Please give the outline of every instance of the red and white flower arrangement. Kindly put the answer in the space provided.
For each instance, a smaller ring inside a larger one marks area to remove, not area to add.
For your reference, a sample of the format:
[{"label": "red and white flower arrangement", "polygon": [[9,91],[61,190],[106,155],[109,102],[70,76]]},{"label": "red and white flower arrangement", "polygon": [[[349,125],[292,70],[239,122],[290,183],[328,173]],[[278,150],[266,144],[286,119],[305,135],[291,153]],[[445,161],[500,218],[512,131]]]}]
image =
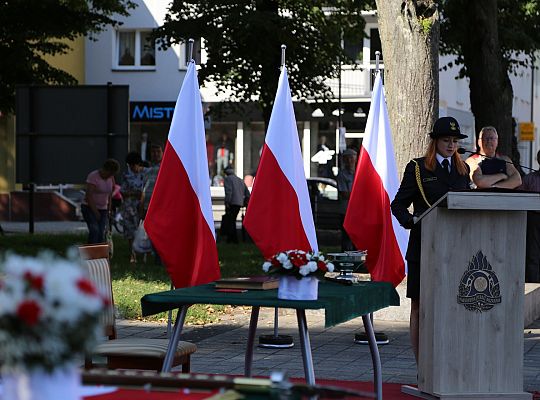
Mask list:
[{"label": "red and white flower arrangement", "polygon": [[299,279],[304,277],[313,276],[321,280],[327,272],[334,272],[334,266],[330,261],[326,259],[323,253],[317,252],[308,252],[300,250],[289,250],[287,251],[278,253],[265,262],[262,267],[264,272],[271,274],[277,274],[293,276]]},{"label": "red and white flower arrangement", "polygon": [[96,288],[88,278],[84,270],[74,257],[70,259],[61,259],[49,253],[42,253],[37,257],[9,255],[0,263],[0,352],[4,370],[37,370],[52,371],[81,360],[93,347],[98,339],[103,336],[100,323],[100,316],[110,302]]}]

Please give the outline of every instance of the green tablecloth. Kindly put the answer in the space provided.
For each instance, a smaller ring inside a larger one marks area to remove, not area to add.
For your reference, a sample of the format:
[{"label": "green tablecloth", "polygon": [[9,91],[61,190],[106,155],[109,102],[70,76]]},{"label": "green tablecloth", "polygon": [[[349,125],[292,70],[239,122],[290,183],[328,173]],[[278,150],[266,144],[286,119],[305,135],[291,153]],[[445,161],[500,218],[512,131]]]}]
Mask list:
[{"label": "green tablecloth", "polygon": [[389,306],[400,306],[399,296],[390,283],[378,282],[360,282],[350,286],[330,282],[320,281],[318,300],[303,301],[281,300],[277,298],[277,289],[271,290],[252,290],[242,293],[225,293],[216,291],[213,283],[189,288],[184,288],[145,295],[141,300],[143,317],[172,309],[176,309],[183,305],[200,304],[215,304],[253,306],[304,309],[325,309],[325,326],[329,327]]}]

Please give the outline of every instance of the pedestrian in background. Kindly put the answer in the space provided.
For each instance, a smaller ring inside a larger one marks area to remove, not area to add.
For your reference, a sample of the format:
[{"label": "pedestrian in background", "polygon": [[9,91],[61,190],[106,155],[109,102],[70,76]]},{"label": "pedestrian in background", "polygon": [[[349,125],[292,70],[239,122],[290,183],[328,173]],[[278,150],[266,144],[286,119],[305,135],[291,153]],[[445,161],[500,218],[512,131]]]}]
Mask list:
[{"label": "pedestrian in background", "polygon": [[161,145],[157,144],[152,144],[150,151],[150,167],[145,170],[144,177],[143,191],[140,206],[140,214],[141,220],[145,218],[153,191],[156,182],[160,167],[163,156],[163,149]]},{"label": "pedestrian in background", "polygon": [[[163,156],[163,149],[160,144],[152,143],[150,151],[150,159],[151,163],[149,168],[146,168],[144,175],[144,179],[143,190],[139,210],[140,217],[143,221],[146,216],[151,198],[155,185]],[[152,245],[154,257],[154,263],[157,265],[161,265],[161,260],[155,248]]]},{"label": "pedestrian in background", "polygon": [[241,207],[247,206],[250,197],[250,193],[244,181],[234,174],[234,170],[232,166],[228,166],[224,171],[226,175],[224,179],[225,199],[225,213],[222,218],[221,232],[227,236],[227,243],[238,243],[236,224],[236,220]]},{"label": "pedestrian in background", "polygon": [[356,250],[350,238],[344,228],[343,224],[352,188],[354,181],[357,162],[357,152],[352,149],[345,149],[342,155],[342,164],[339,172],[336,178],[341,212],[341,251],[352,251]]},{"label": "pedestrian in background", "polygon": [[108,217],[111,205],[111,199],[115,184],[114,176],[120,169],[119,163],[114,159],[107,159],[100,169],[90,172],[87,177],[86,182],[86,193],[81,206],[81,211],[89,231],[88,244],[105,243],[105,232],[108,225]]},{"label": "pedestrian in background", "polygon": [[129,249],[131,250],[130,263],[137,263],[136,253],[132,249],[133,240],[140,221],[139,209],[141,201],[144,179],[144,170],[142,156],[137,152],[131,152],[127,154],[125,161],[128,167],[126,172],[123,175],[121,190],[123,201],[121,209],[123,232],[124,237],[128,242]]}]

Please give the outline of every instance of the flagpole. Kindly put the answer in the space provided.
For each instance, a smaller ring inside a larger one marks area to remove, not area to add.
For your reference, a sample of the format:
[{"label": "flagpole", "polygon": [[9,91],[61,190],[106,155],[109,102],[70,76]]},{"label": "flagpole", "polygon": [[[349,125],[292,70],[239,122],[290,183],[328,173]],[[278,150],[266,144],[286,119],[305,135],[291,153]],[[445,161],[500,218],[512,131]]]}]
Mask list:
[{"label": "flagpole", "polygon": [[194,40],[195,39],[191,38],[189,39],[188,40],[188,50],[187,52],[188,56],[186,64],[187,66],[193,59],[193,54]]},{"label": "flagpole", "polygon": [[[261,335],[259,338],[259,347],[266,348],[291,348],[294,344],[292,336],[288,335],[279,335],[279,322],[278,309],[279,308],[275,307],[274,314],[274,335]],[[285,66],[285,61],[286,45],[282,43],[281,48],[281,62],[280,67],[282,71]]]},{"label": "flagpole", "polygon": [[[369,316],[374,332],[377,345],[384,345],[389,343],[388,336],[383,332],[375,332],[374,324],[373,319],[373,313],[370,313]],[[366,331],[361,333],[355,334],[355,338],[354,342],[358,344],[369,344],[367,336],[368,336]],[[376,50],[375,55],[375,77],[380,71],[380,58],[381,52]]]}]

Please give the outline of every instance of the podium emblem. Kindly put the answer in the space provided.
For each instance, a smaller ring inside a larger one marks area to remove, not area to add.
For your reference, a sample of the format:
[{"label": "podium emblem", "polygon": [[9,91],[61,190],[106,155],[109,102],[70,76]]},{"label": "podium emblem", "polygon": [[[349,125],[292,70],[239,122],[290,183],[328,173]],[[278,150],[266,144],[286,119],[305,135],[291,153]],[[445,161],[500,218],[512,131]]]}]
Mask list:
[{"label": "podium emblem", "polygon": [[472,257],[465,272],[462,277],[459,286],[457,300],[458,304],[462,304],[467,310],[477,312],[482,312],[490,310],[495,305],[501,303],[501,298],[499,282],[496,274],[482,251],[478,251],[476,255]]}]

